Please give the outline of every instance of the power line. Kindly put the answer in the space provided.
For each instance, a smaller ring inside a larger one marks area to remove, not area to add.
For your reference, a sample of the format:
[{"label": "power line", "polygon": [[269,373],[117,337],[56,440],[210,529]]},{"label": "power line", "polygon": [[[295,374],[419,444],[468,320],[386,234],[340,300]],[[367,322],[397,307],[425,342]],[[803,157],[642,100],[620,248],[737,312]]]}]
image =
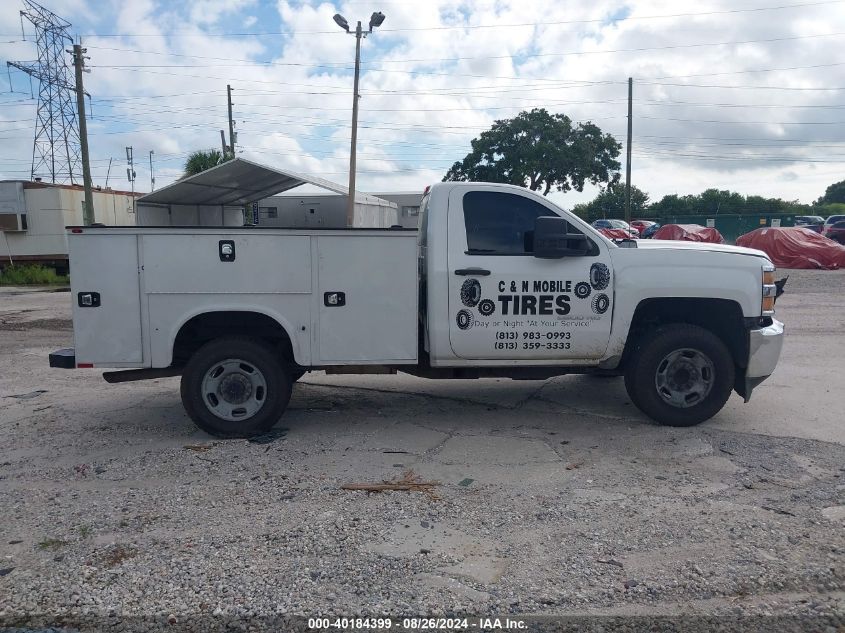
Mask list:
[{"label": "power line", "polygon": [[845,125],[845,121],[802,121],[798,122],[792,121],[760,121],[738,120],[691,119],[667,117],[656,117],[640,115],[638,119],[699,123],[737,124],[756,125]]},{"label": "power line", "polygon": [[[844,0],[824,0],[816,2],[712,11],[636,16],[628,16],[614,20],[608,17],[587,19],[513,23],[451,25],[424,27],[384,28],[379,31],[400,33],[438,30],[439,31],[539,27],[586,24],[604,24],[627,21],[683,18],[681,17],[700,17],[797,9],[836,4],[841,4]],[[87,33],[82,37],[101,37],[105,38],[134,37],[252,37],[288,35],[335,35],[337,30],[319,30],[303,31],[280,30],[274,31],[220,32],[173,31],[166,33]],[[16,37],[17,34],[0,34],[0,37]]]},{"label": "power line", "polygon": [[[669,45],[583,51],[577,50],[549,53],[511,54],[501,55],[466,56],[447,58],[431,58],[385,59],[362,62],[362,65],[372,66],[378,64],[449,62],[522,58],[544,58],[568,56],[622,53],[653,51],[761,43],[787,42],[800,40],[843,36],[843,32],[758,39]],[[251,60],[237,60],[238,63],[230,63],[214,64],[219,67],[242,67],[246,61],[251,66],[288,67],[306,66],[307,64],[295,62],[282,62]],[[204,68],[208,65],[184,64],[149,65],[133,64],[118,64],[114,65],[100,64],[97,68],[128,69],[151,68]],[[328,68],[339,67],[348,68],[348,60],[338,62],[324,62],[314,67]],[[228,59],[222,59],[219,61],[235,61]]]},{"label": "power line", "polygon": [[[704,88],[783,90],[788,91],[836,91],[845,90],[845,87],[836,86],[826,87],[795,87],[763,86],[711,85],[658,82],[640,82],[646,85],[669,86]],[[369,69],[368,72],[375,73],[392,73],[408,75],[439,76],[454,78],[502,79],[517,80],[522,78],[514,76],[496,76],[456,73],[443,73],[413,70]],[[124,68],[125,71],[181,78],[194,78],[208,80],[231,81],[224,77],[183,73],[170,73],[140,69]],[[567,87],[574,88],[601,85],[615,85],[624,84],[625,82],[607,80],[605,81],[585,81],[581,84],[575,84]],[[279,82],[271,80],[239,80],[243,84],[267,84],[278,85]],[[534,82],[542,79],[533,78]],[[318,68],[318,65],[311,68]]]}]

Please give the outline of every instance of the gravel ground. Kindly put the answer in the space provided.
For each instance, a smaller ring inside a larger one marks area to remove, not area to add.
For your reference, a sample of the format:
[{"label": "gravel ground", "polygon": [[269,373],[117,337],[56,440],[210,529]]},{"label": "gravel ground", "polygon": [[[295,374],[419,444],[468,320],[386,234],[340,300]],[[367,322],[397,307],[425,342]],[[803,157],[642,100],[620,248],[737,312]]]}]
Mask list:
[{"label": "gravel ground", "polygon": [[[610,412],[579,394],[620,390],[615,381],[572,376],[539,383],[491,380],[397,389],[394,376],[372,379],[364,386],[349,378],[307,375],[295,389],[290,409],[273,433],[257,441],[213,439],[196,430],[180,408],[177,378],[108,386],[95,372],[46,369],[46,352],[70,344],[68,294],[0,292],[0,349],[6,363],[0,381],[0,626],[67,625],[85,630],[224,629],[249,622],[256,627],[290,630],[307,626],[284,616],[478,616],[528,618],[530,630],[639,629],[646,621],[657,630],[841,630],[845,623],[845,429],[824,442],[804,434],[802,420],[780,419],[781,435],[725,429],[732,412],[694,429],[661,428],[646,420],[621,395]],[[815,309],[808,336],[819,337],[829,353],[815,362],[841,381],[844,366],[841,336],[845,274],[793,270],[780,314],[798,341],[804,321],[787,316]],[[738,412],[764,426],[768,410],[755,399],[788,402],[812,416],[820,396],[812,391],[765,388]],[[404,479],[437,483],[421,491],[370,493],[340,489],[343,484]],[[625,616],[619,620],[540,621],[537,616]],[[786,354],[779,372],[801,374]]]}]

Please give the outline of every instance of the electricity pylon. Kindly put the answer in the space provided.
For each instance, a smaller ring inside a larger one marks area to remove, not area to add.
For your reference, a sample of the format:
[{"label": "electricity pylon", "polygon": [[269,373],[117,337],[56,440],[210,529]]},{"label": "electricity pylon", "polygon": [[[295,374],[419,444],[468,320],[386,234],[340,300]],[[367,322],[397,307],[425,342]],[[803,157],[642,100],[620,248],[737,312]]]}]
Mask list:
[{"label": "electricity pylon", "polygon": [[35,26],[38,61],[20,62],[7,62],[7,66],[12,66],[39,80],[39,91],[34,140],[31,176],[33,180],[38,177],[54,182],[75,184],[81,180],[81,152],[79,130],[77,123],[75,85],[65,57],[65,45],[74,41],[68,31],[71,24],[32,0],[22,0],[26,9],[19,13]]}]

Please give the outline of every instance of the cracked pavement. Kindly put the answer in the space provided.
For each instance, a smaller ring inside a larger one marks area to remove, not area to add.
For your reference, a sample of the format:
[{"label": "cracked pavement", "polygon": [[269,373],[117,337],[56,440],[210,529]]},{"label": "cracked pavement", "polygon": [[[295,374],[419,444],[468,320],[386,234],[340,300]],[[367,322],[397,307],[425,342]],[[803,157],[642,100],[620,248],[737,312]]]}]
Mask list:
[{"label": "cracked pavement", "polygon": [[[284,614],[393,615],[451,614],[762,615],[842,618],[845,593],[845,432],[841,420],[841,379],[845,365],[845,274],[841,271],[793,271],[777,310],[788,331],[781,365],[745,405],[735,394],[718,417],[691,430],[657,427],[631,406],[620,379],[571,376],[544,381],[429,381],[408,376],[304,376],[276,433],[262,443],[214,439],[195,429],[180,408],[177,378],[109,385],[93,370],[49,370],[46,353],[71,344],[69,294],[0,290],[0,430],[0,625],[90,616],[110,627],[121,617],[159,616],[183,618]],[[339,489],[342,484],[396,480],[409,470],[425,482],[437,482],[435,497],[415,492],[366,493]]]}]

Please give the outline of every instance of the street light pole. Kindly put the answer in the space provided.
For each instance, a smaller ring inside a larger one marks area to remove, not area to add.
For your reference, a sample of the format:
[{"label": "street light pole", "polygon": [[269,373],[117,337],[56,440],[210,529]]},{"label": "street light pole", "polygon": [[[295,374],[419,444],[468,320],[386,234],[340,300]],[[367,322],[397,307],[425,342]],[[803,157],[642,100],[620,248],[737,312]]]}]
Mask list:
[{"label": "street light pole", "polygon": [[368,31],[363,31],[362,24],[359,20],[354,31],[350,30],[348,21],[341,14],[335,14],[333,18],[335,22],[349,34],[356,36],[356,47],[353,94],[352,122],[351,137],[349,178],[347,210],[347,226],[351,227],[354,223],[355,193],[356,185],[356,162],[357,140],[358,107],[359,93],[360,57],[361,40],[373,31],[373,28],[380,26],[386,17],[380,12],[374,12],[370,18]]},{"label": "street light pole", "polygon": [[352,121],[349,178],[347,212],[347,226],[352,228],[354,221],[355,190],[356,184],[356,156],[357,136],[359,88],[360,56],[360,50],[362,35],[362,26],[360,21],[358,21],[355,33],[356,39],[356,50],[353,95]]}]

